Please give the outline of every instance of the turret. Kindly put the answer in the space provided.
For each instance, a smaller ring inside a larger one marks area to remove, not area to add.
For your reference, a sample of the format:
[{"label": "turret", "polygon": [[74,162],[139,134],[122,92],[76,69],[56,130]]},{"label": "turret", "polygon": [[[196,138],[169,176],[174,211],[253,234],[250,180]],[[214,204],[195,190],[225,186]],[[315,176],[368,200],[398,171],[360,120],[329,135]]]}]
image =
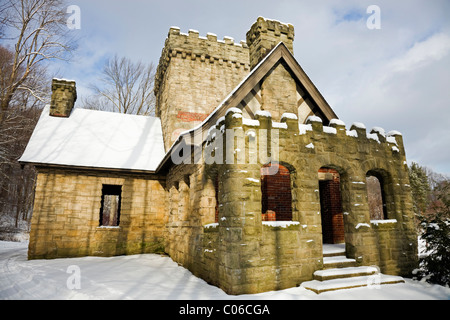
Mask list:
[{"label": "turret", "polygon": [[289,50],[293,53],[294,29],[293,25],[280,22],[279,21],[266,19],[262,17],[258,17],[257,21],[253,24],[251,28],[247,33],[246,37],[250,52],[250,65],[252,70],[279,42],[283,42]]}]

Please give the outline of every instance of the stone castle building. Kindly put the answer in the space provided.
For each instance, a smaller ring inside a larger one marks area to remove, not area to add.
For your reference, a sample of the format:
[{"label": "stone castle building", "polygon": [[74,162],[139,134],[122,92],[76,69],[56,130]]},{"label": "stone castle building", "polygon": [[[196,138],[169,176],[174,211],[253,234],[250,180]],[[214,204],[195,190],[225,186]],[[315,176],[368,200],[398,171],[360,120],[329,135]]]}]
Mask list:
[{"label": "stone castle building", "polygon": [[[417,263],[417,243],[408,174],[402,135],[396,131],[386,132],[380,128],[366,129],[362,123],[356,123],[346,128],[305,73],[293,55],[294,26],[259,17],[249,30],[245,41],[236,44],[232,38],[217,39],[217,35],[209,33],[203,38],[195,29],[183,34],[177,27],[170,28],[160,60],[155,81],[156,117],[136,116],[73,108],[76,97],[75,82],[58,79],[53,80],[52,104],[45,108],[20,162],[34,164],[38,171],[29,248],[29,259],[43,259],[88,256],[107,256],[148,253],[165,253],[198,276],[232,294],[252,293],[289,288],[308,282],[312,288],[326,278],[326,269],[345,267],[348,274],[363,276],[362,266],[377,266],[384,275],[409,275]],[[379,190],[378,217],[369,199],[372,190],[367,187],[369,179],[376,180]]]}]

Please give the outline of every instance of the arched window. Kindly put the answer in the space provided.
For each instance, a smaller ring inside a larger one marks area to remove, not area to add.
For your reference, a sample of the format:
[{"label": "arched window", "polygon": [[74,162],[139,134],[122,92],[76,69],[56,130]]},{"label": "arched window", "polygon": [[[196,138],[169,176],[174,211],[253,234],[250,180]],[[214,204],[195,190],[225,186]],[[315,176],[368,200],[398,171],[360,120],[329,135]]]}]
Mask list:
[{"label": "arched window", "polygon": [[292,198],[290,173],[288,169],[282,165],[276,164],[261,167],[261,180],[262,202],[262,208],[263,220],[274,221],[292,221]]},{"label": "arched window", "polygon": [[366,175],[366,182],[368,199],[370,218],[372,220],[380,220],[387,219],[387,209],[386,205],[384,187],[384,183],[382,175],[374,171],[369,171]]}]

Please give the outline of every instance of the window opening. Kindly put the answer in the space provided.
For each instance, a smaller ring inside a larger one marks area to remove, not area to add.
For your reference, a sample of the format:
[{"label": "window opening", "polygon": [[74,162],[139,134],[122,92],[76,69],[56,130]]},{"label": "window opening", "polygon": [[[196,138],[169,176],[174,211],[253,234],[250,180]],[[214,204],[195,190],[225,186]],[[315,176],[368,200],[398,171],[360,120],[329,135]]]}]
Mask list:
[{"label": "window opening", "polygon": [[387,219],[387,211],[383,187],[383,181],[382,177],[372,172],[368,172],[366,179],[367,192],[369,208],[370,218],[372,220],[382,220]]},{"label": "window opening", "polygon": [[118,185],[103,185],[102,190],[102,195],[100,215],[100,226],[105,226],[112,227],[119,226],[120,218],[121,195],[122,191],[122,186]]},{"label": "window opening", "polygon": [[282,165],[278,165],[278,170],[276,174],[272,174],[274,170],[269,167],[271,166],[264,166],[261,170],[262,211],[262,221],[292,221],[292,199],[291,186],[290,173],[288,169]]}]

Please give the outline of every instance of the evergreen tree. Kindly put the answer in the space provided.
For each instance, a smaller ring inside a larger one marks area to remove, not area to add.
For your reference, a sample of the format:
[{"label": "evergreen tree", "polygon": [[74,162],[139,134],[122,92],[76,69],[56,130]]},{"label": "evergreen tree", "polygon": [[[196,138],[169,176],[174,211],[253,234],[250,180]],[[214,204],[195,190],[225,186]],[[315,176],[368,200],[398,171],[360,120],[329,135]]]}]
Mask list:
[{"label": "evergreen tree", "polygon": [[413,162],[409,169],[409,175],[414,208],[416,214],[423,214],[426,210],[428,206],[429,202],[430,190],[429,180],[427,174],[426,169],[417,164],[418,163]]},{"label": "evergreen tree", "polygon": [[435,213],[426,217],[420,215],[419,217],[423,231],[421,237],[426,243],[426,252],[421,253],[425,255],[419,259],[420,268],[417,273],[419,279],[424,278],[429,282],[443,285],[450,286],[450,181],[445,181],[438,188],[438,201],[432,205],[432,209]]}]

